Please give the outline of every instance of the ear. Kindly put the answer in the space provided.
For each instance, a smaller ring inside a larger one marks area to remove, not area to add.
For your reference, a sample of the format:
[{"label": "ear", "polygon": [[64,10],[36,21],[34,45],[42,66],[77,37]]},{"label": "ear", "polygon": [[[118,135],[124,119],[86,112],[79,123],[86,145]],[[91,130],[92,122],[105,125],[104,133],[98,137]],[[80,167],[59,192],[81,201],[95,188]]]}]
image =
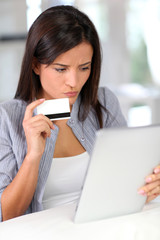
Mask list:
[{"label": "ear", "polygon": [[40,71],[39,70],[39,64],[37,60],[38,59],[34,57],[33,59],[32,68],[32,69],[35,73],[35,74],[39,75]]}]

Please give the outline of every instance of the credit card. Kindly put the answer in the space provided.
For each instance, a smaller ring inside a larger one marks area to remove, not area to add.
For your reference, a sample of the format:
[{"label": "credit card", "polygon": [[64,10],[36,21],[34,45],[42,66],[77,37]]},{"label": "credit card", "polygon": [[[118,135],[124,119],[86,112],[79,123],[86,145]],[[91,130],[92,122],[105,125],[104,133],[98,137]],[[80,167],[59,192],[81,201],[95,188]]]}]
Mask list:
[{"label": "credit card", "polygon": [[69,99],[67,98],[60,98],[62,99],[45,100],[42,104],[37,107],[37,114],[42,114],[49,118],[51,120],[56,120],[69,119],[70,117],[70,110]]}]

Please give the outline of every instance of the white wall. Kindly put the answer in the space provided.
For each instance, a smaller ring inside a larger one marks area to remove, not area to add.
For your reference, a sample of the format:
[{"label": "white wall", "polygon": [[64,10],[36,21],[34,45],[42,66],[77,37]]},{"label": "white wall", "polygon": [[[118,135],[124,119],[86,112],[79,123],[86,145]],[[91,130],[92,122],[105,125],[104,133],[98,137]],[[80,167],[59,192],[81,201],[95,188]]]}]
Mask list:
[{"label": "white wall", "polygon": [[[21,40],[22,41],[17,41],[0,41],[0,101],[7,100],[14,97],[15,92],[18,81],[20,69],[24,48],[25,42]],[[0,0],[0,38],[7,36],[19,34],[25,34],[27,30],[26,11],[26,5],[25,0]]]}]

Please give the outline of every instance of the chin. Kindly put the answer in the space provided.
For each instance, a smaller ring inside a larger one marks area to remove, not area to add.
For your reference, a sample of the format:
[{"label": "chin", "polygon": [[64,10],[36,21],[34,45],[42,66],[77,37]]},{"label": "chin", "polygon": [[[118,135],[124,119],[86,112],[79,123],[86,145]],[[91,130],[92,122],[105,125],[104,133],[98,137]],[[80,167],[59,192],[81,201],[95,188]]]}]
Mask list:
[{"label": "chin", "polygon": [[77,98],[74,99],[70,98],[69,97],[69,101],[70,105],[72,105],[76,102]]}]

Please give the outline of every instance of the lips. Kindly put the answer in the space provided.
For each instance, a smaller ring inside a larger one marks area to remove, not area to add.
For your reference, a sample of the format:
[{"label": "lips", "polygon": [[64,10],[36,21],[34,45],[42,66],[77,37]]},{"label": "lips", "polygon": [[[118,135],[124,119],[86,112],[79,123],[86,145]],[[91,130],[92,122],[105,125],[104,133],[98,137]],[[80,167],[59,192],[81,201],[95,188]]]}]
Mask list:
[{"label": "lips", "polygon": [[72,92],[68,92],[64,93],[67,97],[75,97],[76,96],[78,92],[76,91]]}]

